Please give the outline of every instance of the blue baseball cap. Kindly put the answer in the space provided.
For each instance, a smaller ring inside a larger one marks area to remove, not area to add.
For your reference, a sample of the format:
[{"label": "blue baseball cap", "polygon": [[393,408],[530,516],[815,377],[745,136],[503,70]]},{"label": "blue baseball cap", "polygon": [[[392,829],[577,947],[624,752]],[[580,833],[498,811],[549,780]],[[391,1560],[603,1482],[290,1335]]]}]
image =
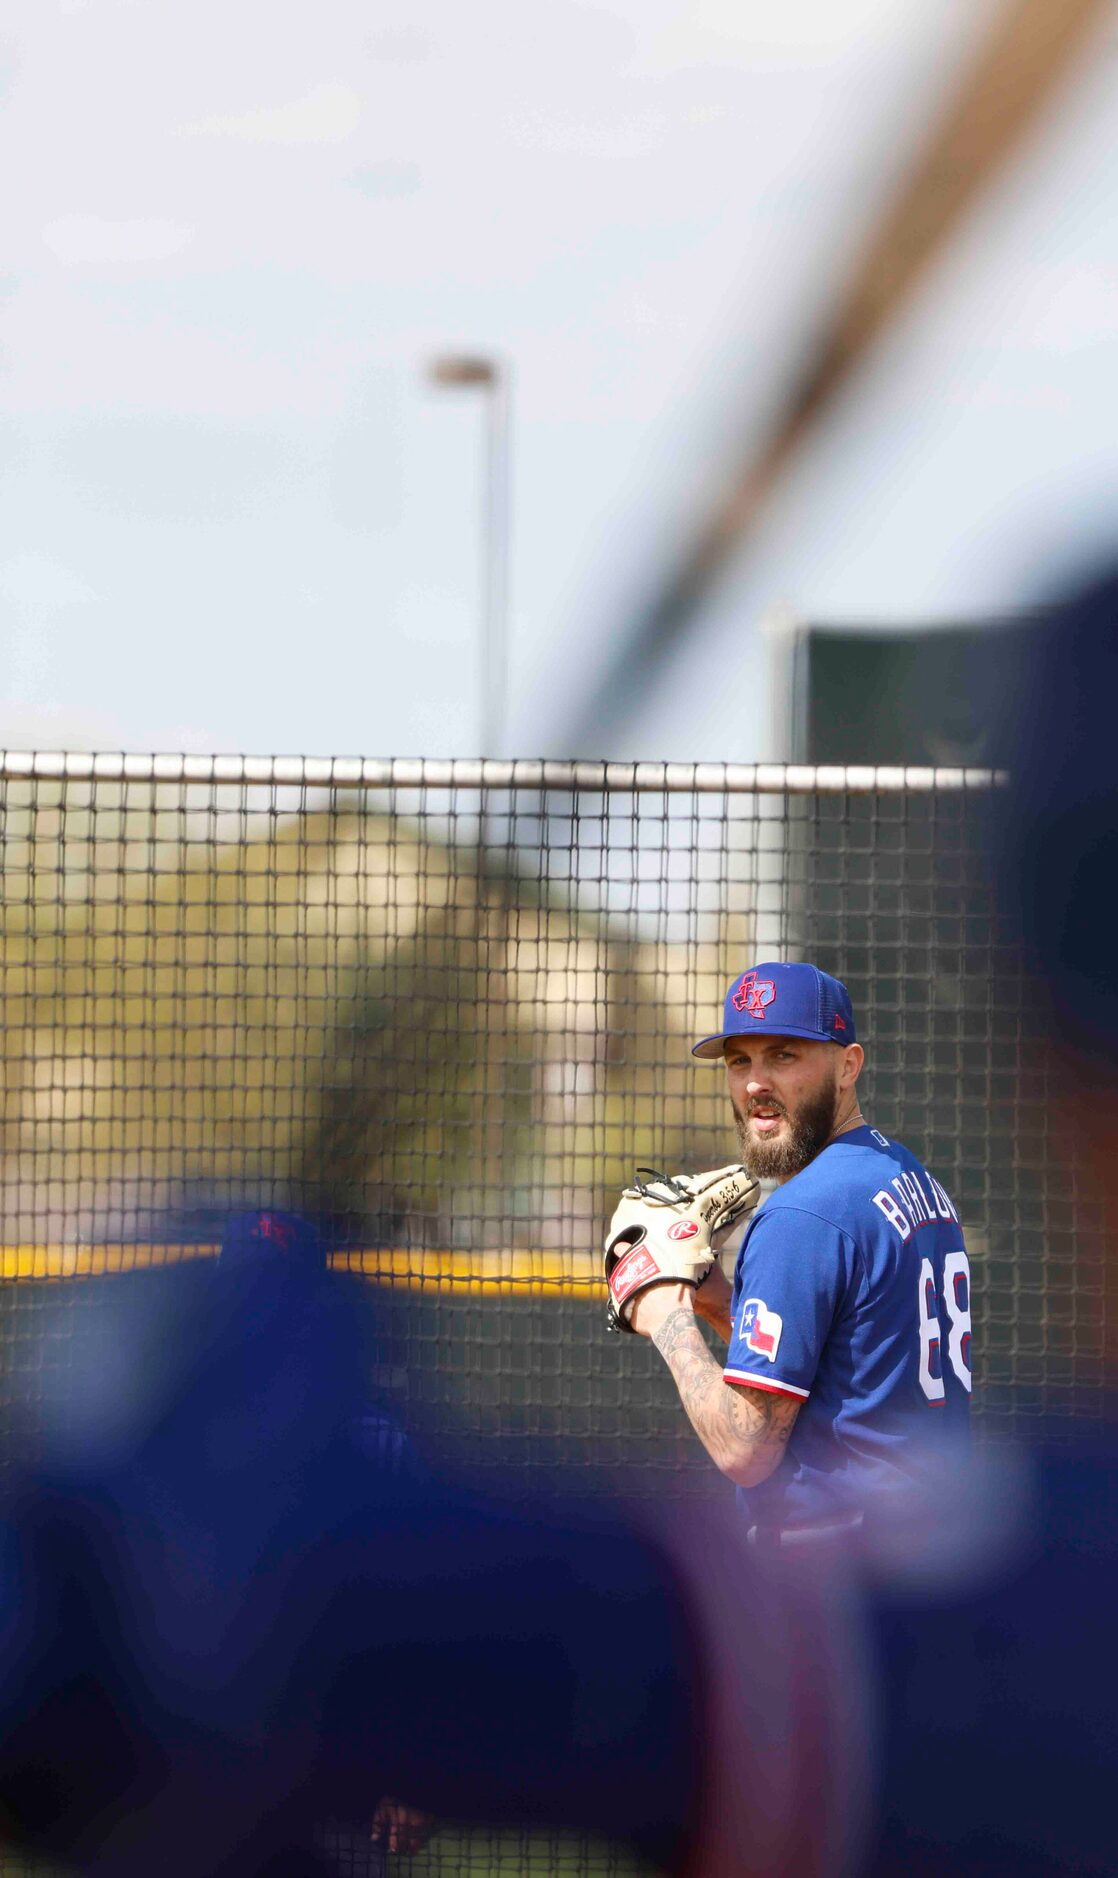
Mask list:
[{"label": "blue baseball cap", "polygon": [[325,1253],[319,1233],[313,1222],[300,1214],[273,1209],[264,1209],[235,1213],[227,1218],[222,1233],[218,1262],[224,1267],[248,1265],[283,1264],[310,1269],[325,1269]]},{"label": "blue baseball cap", "polygon": [[769,1033],[846,1044],[857,1041],[851,999],[844,984],[812,964],[771,962],[757,965],[735,979],[725,998],[722,1031],[693,1045],[692,1055],[707,1060],[721,1060],[725,1041],[730,1037]]}]

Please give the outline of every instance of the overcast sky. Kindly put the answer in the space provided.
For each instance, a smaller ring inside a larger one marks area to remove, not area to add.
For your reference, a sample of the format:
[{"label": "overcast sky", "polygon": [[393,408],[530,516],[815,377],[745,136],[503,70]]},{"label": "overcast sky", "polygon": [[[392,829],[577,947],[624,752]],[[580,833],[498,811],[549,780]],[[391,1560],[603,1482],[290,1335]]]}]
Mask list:
[{"label": "overcast sky", "polygon": [[[647,593],[751,424],[760,432],[792,353],[993,10],[980,0],[611,0],[407,1],[13,0],[4,50],[3,529],[0,558],[4,669],[0,740],[5,745],[436,754],[476,753],[481,431],[479,394],[432,389],[423,368],[439,352],[468,348],[508,360],[513,374],[511,750],[557,754],[609,636]],[[903,323],[792,469],[750,554],[728,578],[638,721],[619,695],[610,755],[753,759],[773,755],[771,660],[757,621],[777,606],[816,618],[944,619],[1027,604],[1111,530],[1118,461],[1118,173],[1114,15],[1018,163],[980,208]]]}]

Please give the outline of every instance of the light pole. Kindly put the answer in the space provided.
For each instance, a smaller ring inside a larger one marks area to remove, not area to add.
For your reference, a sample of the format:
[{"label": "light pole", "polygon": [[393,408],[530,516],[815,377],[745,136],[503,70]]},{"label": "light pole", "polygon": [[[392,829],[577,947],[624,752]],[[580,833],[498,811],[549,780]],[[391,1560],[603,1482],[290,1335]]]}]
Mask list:
[{"label": "light pole", "polygon": [[496,358],[470,355],[441,355],[428,365],[429,381],[443,388],[480,388],[484,398],[485,425],[484,430],[483,559],[480,666],[480,756],[500,756],[504,740],[507,708],[510,390],[508,365]]}]

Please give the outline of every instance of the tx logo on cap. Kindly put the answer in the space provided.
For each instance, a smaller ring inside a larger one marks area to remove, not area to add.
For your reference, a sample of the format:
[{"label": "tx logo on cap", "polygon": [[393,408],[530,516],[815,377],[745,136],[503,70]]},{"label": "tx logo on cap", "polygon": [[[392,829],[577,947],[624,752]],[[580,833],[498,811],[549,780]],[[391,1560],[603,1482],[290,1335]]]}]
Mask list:
[{"label": "tx logo on cap", "polygon": [[735,1009],[758,1019],[765,1019],[766,1007],[772,1004],[776,997],[776,986],[772,980],[758,980],[756,971],[750,971],[743,976],[732,996],[731,1001]]},{"label": "tx logo on cap", "polygon": [[257,1218],[252,1228],[252,1237],[272,1240],[285,1250],[292,1244],[294,1237],[294,1228],[290,1222],[263,1211]]}]

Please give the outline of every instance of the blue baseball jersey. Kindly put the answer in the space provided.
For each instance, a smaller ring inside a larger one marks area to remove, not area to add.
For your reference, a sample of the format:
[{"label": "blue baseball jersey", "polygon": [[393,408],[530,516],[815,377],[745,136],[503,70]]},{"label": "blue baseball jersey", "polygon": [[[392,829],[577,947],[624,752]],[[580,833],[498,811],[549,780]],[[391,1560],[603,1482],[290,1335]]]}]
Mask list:
[{"label": "blue baseball jersey", "polygon": [[740,1494],[751,1518],[765,1525],[794,1526],[865,1508],[871,1497],[916,1479],[966,1434],[971,1388],[970,1271],[958,1215],[949,1195],[905,1147],[864,1125],[833,1140],[804,1170],[775,1191],[752,1218],[738,1256],[732,1300],[732,1331],[724,1373],[727,1384],[780,1392],[801,1404],[785,1458],[767,1481]]}]

